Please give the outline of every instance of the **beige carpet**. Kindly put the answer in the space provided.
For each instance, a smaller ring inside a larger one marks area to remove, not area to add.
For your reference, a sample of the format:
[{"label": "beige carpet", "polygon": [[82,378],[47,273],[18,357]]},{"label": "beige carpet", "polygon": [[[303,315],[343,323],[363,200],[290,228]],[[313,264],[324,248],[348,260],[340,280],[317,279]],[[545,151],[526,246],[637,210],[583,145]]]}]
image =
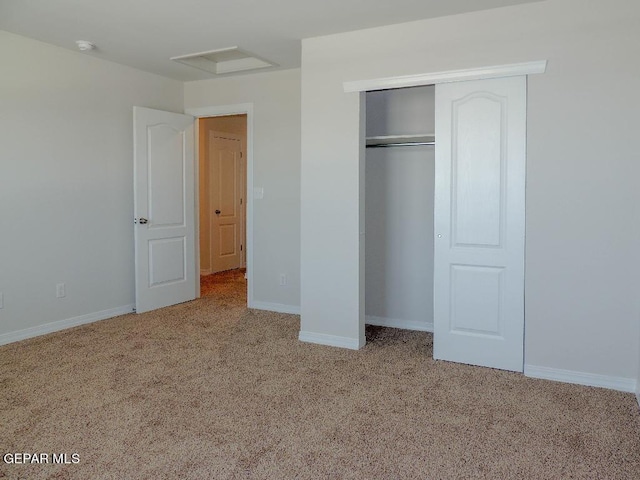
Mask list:
[{"label": "beige carpet", "polygon": [[640,479],[640,416],[634,395],[531,379],[513,373],[433,361],[431,357],[432,335],[384,328],[368,328],[368,346],[357,352],[297,342],[298,316],[247,310],[244,306],[244,279],[232,271],[223,282],[208,278],[204,291],[212,296],[148,314],[123,316],[0,348],[0,444],[2,452],[79,453],[80,463],[65,465],[41,464],[7,465],[0,461],[0,478],[55,479],[476,479]]}]

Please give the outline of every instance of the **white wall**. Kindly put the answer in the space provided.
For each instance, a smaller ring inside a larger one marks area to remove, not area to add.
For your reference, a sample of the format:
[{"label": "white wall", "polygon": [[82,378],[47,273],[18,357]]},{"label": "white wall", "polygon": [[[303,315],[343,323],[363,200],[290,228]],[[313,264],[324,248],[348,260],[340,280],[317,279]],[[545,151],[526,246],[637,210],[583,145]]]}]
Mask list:
[{"label": "white wall", "polygon": [[[367,148],[366,153],[366,222],[366,263],[365,268],[366,296],[365,313],[367,323],[414,329],[433,330],[433,225],[435,157],[434,146],[404,146],[388,148]],[[435,90],[433,86],[370,92],[366,94],[366,136],[425,134],[434,134],[434,108]]]},{"label": "white wall", "polygon": [[410,135],[433,134],[435,130],[435,86],[422,86],[415,87],[366,92],[366,136],[399,135]]},{"label": "white wall", "polygon": [[[254,103],[254,188],[263,187],[264,199],[254,201],[254,230],[253,283],[255,307],[298,312],[300,303],[300,70],[283,71],[185,83],[185,109],[246,103]],[[280,286],[280,274],[287,274],[287,286]]]},{"label": "white wall", "polygon": [[[0,78],[0,292],[4,292],[4,308],[0,310],[0,344],[61,327],[56,321],[67,325],[131,310],[134,301],[132,107],[136,105],[180,112],[183,106],[182,83],[0,31],[0,57],[3,63]],[[56,299],[56,285],[59,281],[66,283],[66,298]]]},{"label": "white wall", "polygon": [[640,164],[637,160],[637,113],[640,107],[640,64],[636,61],[640,39],[640,6],[636,1],[548,0],[548,1],[304,40],[302,58],[302,172],[301,185],[302,331],[342,338],[346,343],[359,341],[358,323],[362,314],[357,290],[362,276],[359,259],[359,155],[362,134],[359,122],[360,94],[343,94],[342,82],[549,59],[547,73],[530,77],[528,88],[528,119],[525,364],[567,373],[578,372],[597,379],[603,376],[628,389],[638,374],[640,294],[640,220],[638,215]]}]

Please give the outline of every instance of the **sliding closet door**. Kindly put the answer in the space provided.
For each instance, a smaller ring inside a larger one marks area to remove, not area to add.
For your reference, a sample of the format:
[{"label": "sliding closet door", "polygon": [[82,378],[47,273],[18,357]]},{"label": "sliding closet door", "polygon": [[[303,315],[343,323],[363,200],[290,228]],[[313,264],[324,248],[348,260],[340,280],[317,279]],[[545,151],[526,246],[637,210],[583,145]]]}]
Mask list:
[{"label": "sliding closet door", "polygon": [[434,304],[434,358],[522,372],[523,367],[524,305],[525,162],[526,136],[526,76],[452,83],[436,85],[436,138]]}]

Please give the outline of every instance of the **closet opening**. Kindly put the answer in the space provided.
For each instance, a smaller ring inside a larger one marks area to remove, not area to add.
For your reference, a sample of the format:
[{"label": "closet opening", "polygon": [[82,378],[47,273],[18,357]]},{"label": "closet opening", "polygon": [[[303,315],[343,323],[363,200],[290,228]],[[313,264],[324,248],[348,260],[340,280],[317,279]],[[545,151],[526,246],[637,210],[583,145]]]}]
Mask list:
[{"label": "closet opening", "polygon": [[378,82],[383,90],[361,92],[361,130],[360,225],[360,274],[361,336],[366,324],[434,332],[433,359],[444,360],[521,372],[524,365],[524,272],[526,145],[526,75],[514,75],[468,80],[469,72],[460,80],[453,80],[450,74],[431,75],[436,79],[446,77],[447,81],[426,86],[384,91],[385,81]]},{"label": "closet opening", "polygon": [[365,324],[388,327],[433,332],[434,326],[434,224],[435,146],[435,85],[422,86],[366,92],[365,211]]}]

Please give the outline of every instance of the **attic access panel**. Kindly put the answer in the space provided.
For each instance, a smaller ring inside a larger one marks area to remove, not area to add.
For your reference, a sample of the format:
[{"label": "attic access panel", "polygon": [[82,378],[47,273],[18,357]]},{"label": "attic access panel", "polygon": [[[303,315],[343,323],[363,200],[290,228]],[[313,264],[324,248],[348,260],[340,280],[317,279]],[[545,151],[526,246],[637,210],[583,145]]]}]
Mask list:
[{"label": "attic access panel", "polygon": [[231,47],[211,51],[172,57],[171,60],[187,65],[212,74],[220,75],[272,67],[278,66],[251,53],[236,47]]}]

